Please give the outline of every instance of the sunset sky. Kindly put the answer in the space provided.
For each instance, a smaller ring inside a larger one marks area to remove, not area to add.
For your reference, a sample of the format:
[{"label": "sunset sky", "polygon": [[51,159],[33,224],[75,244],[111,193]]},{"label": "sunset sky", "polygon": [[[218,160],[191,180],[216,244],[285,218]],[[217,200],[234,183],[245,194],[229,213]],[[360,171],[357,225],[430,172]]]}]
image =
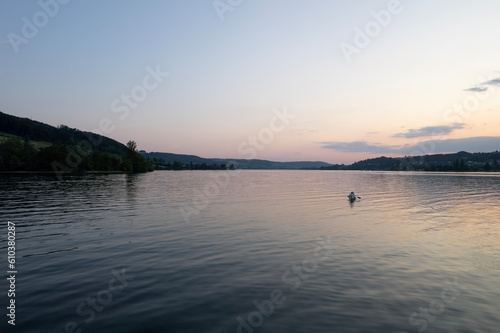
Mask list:
[{"label": "sunset sky", "polygon": [[474,1],[452,0],[447,1],[233,0],[155,0],[139,1],[117,0],[62,0],[18,1],[0,0],[0,111],[55,125],[62,124],[83,130],[99,132],[123,143],[135,139],[139,149],[222,158],[255,158],[282,161],[318,160],[333,163],[349,163],[370,157],[466,151],[474,152],[500,150],[500,19],[500,2],[493,0]]}]

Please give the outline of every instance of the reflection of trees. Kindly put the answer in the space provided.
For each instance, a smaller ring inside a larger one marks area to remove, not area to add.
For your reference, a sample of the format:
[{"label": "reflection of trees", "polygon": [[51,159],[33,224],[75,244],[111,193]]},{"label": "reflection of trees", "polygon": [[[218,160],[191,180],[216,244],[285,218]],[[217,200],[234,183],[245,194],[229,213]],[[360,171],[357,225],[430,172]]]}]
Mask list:
[{"label": "reflection of trees", "polygon": [[126,174],[125,176],[126,193],[127,199],[130,201],[135,201],[137,194],[137,188],[139,181],[139,176],[141,175],[135,174]]}]

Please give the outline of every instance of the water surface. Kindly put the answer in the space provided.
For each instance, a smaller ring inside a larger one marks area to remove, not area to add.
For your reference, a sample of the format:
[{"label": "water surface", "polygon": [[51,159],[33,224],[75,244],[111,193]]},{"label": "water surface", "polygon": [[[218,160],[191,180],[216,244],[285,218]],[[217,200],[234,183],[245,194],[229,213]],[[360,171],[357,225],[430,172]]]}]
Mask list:
[{"label": "water surface", "polygon": [[[16,332],[62,332],[74,325],[83,332],[417,332],[499,332],[500,289],[498,285],[500,268],[499,204],[500,174],[328,171],[159,171],[140,175],[95,175],[67,176],[62,180],[49,176],[0,176],[1,231],[5,236],[7,220],[16,223],[17,241]],[[0,242],[0,259],[6,263],[7,244],[4,236]],[[352,190],[362,199],[350,204],[345,196]],[[13,331],[4,316],[0,326],[1,331]],[[0,288],[9,289],[4,279]],[[1,304],[7,305],[8,298],[4,296]]]}]

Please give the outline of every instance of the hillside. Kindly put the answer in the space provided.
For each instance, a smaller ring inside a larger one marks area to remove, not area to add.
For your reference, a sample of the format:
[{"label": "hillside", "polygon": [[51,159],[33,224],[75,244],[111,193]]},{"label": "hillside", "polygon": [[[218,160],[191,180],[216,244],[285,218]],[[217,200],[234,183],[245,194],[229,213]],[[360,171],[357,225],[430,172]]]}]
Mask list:
[{"label": "hillside", "polygon": [[22,138],[24,140],[47,142],[54,144],[58,144],[75,145],[82,141],[86,141],[99,144],[93,144],[93,150],[118,154],[126,153],[127,149],[125,145],[107,137],[89,132],[82,131],[63,125],[56,127],[41,122],[6,114],[0,111],[0,131],[12,135]]},{"label": "hillside", "polygon": [[280,162],[264,160],[255,159],[247,160],[243,159],[239,159],[229,160],[225,159],[223,163],[234,163],[241,169],[284,169],[282,170],[293,169],[316,168],[331,166],[331,164],[323,162],[317,161],[304,161],[284,162]]},{"label": "hillside", "polygon": [[153,160],[155,164],[163,165],[172,164],[175,162],[181,163],[189,169],[189,165],[205,165],[210,166],[214,165],[219,166],[224,165],[228,167],[232,164],[235,168],[242,169],[293,169],[314,168],[318,168],[331,166],[332,165],[324,162],[312,162],[308,161],[298,162],[279,162],[256,159],[232,159],[210,158],[204,158],[194,155],[188,155],[167,153],[153,152],[148,153],[144,151],[140,151],[140,154],[145,158]]},{"label": "hillside", "polygon": [[71,128],[63,125],[56,127],[26,118],[17,117],[0,112],[0,171],[39,171],[61,173],[99,171],[146,172],[149,168],[146,160],[136,152],[134,144],[129,147],[114,140],[104,136]]},{"label": "hillside", "polygon": [[498,151],[487,153],[470,153],[462,151],[457,153],[414,156],[409,156],[394,158],[384,156],[360,161],[349,165],[335,165],[319,168],[323,170],[364,170],[409,171],[500,171],[500,152]]}]

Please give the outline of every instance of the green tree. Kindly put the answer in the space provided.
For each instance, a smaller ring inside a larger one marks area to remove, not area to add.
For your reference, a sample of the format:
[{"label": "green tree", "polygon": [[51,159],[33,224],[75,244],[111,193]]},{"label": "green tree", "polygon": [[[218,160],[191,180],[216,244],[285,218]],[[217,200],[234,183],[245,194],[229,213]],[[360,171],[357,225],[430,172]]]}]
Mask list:
[{"label": "green tree", "polygon": [[127,156],[123,156],[121,160],[120,169],[122,171],[129,172],[133,172],[133,169],[131,160]]},{"label": "green tree", "polygon": [[137,145],[135,141],[129,140],[126,145],[128,151],[127,152],[128,156],[131,157],[132,157],[133,153],[136,152],[137,152]]},{"label": "green tree", "polygon": [[466,165],[464,160],[462,158],[460,161],[460,168],[459,166],[460,171],[466,171],[468,169]]},{"label": "green tree", "polygon": [[123,171],[134,172],[146,172],[152,170],[152,164],[147,161],[137,150],[137,143],[131,140],[126,143],[127,151],[127,155],[123,157],[122,168]]},{"label": "green tree", "polygon": [[28,170],[33,169],[34,165],[36,152],[32,145],[26,140],[22,140],[18,138],[10,138],[0,144],[0,170],[7,171],[13,171]]},{"label": "green tree", "polygon": [[183,170],[184,168],[184,164],[182,162],[175,160],[172,164],[172,170]]},{"label": "green tree", "polygon": [[36,161],[35,169],[42,171],[53,171],[53,164],[55,163],[61,166],[61,165],[65,167],[65,171],[72,171],[71,167],[67,166],[66,159],[68,152],[66,145],[53,144],[55,145],[50,146],[39,151],[36,157]]},{"label": "green tree", "polygon": [[148,164],[144,157],[139,154],[138,152],[134,152],[131,158],[133,172],[147,172],[148,170]]}]

